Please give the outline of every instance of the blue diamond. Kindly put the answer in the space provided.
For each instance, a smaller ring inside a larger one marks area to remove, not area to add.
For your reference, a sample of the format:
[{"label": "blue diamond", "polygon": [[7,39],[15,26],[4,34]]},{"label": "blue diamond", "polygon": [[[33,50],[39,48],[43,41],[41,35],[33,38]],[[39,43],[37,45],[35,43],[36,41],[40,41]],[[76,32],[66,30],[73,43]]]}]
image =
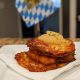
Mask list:
[{"label": "blue diamond", "polygon": [[20,0],[17,4],[16,2],[16,7],[19,7],[21,4]]},{"label": "blue diamond", "polygon": [[42,18],[42,14],[39,14],[38,17],[40,21]]},{"label": "blue diamond", "polygon": [[30,19],[34,16],[33,15],[31,11],[29,15]]},{"label": "blue diamond", "polygon": [[26,5],[23,1],[22,6],[23,9]]},{"label": "blue diamond", "polygon": [[43,8],[44,10],[44,5],[42,3],[40,7],[42,11]]},{"label": "blue diamond", "polygon": [[52,6],[51,5],[49,9],[51,13],[53,11],[54,11],[53,5]]},{"label": "blue diamond", "polygon": [[49,9],[48,4],[46,4],[45,8],[45,12],[46,11]]},{"label": "blue diamond", "polygon": [[35,20],[37,17],[37,13],[36,13],[33,15]]},{"label": "blue diamond", "polygon": [[25,14],[25,18],[27,18],[29,14],[28,15],[28,11],[26,11]]}]

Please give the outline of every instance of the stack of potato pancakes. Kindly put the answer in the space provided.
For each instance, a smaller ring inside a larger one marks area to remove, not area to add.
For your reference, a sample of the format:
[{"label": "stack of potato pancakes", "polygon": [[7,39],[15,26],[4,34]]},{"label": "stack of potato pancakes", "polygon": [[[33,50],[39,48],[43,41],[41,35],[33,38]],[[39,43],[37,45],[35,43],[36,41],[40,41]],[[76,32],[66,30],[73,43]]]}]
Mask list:
[{"label": "stack of potato pancakes", "polygon": [[75,46],[73,42],[73,41],[62,38],[64,37],[58,33],[50,31],[47,31],[47,33],[40,36],[36,38],[32,39],[30,39],[27,43],[28,48],[29,46],[29,50],[28,52],[24,52],[18,53],[15,55],[15,58],[20,65],[25,68],[29,70],[29,71],[36,72],[44,72],[50,70],[56,69],[62,67],[75,60],[74,54],[75,52]]}]

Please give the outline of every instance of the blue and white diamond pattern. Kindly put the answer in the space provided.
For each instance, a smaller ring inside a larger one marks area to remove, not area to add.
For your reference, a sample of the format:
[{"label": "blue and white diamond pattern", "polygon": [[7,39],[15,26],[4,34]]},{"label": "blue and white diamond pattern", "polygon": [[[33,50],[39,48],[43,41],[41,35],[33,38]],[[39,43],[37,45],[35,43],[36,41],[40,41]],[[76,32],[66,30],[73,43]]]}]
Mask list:
[{"label": "blue and white diamond pattern", "polygon": [[18,11],[22,17],[28,27],[32,26],[33,25],[38,23],[50,15],[54,12],[55,8],[54,4],[52,0],[41,0],[41,2],[33,8],[28,10],[27,5],[24,0],[16,0],[16,7],[18,10]]}]

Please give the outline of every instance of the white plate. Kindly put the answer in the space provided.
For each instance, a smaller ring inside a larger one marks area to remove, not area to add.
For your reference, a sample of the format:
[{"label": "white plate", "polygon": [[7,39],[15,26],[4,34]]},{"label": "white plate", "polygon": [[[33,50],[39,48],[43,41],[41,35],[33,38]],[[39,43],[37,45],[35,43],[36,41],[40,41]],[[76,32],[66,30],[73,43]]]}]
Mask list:
[{"label": "white plate", "polygon": [[30,72],[24,68],[17,64],[16,60],[14,59],[15,55],[17,52],[27,51],[30,49],[25,45],[11,45],[3,46],[0,50],[0,59],[4,61],[9,67],[21,75],[24,76],[29,79],[38,80],[52,80],[59,75],[64,72],[71,69],[72,68],[76,65],[79,65],[80,63],[80,53],[79,55],[80,51],[80,42],[75,42],[76,48],[76,53],[75,51],[76,56],[74,57],[76,57],[76,61],[72,62],[69,64],[63,67],[58,69],[45,72]]}]

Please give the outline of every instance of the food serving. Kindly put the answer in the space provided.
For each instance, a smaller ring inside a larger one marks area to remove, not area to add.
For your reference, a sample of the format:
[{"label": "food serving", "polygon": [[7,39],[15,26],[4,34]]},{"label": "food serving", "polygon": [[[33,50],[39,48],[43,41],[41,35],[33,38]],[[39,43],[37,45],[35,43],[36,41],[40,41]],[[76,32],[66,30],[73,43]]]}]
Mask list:
[{"label": "food serving", "polygon": [[47,33],[40,36],[36,38],[32,39],[29,40],[26,45],[29,47],[29,51],[28,52],[24,52],[18,53],[15,55],[15,58],[18,64],[23,67],[27,69],[32,72],[43,72],[56,69],[64,66],[75,60],[75,46],[72,40],[70,40],[63,38],[64,37],[60,34],[56,32],[48,31],[47,32]]}]

